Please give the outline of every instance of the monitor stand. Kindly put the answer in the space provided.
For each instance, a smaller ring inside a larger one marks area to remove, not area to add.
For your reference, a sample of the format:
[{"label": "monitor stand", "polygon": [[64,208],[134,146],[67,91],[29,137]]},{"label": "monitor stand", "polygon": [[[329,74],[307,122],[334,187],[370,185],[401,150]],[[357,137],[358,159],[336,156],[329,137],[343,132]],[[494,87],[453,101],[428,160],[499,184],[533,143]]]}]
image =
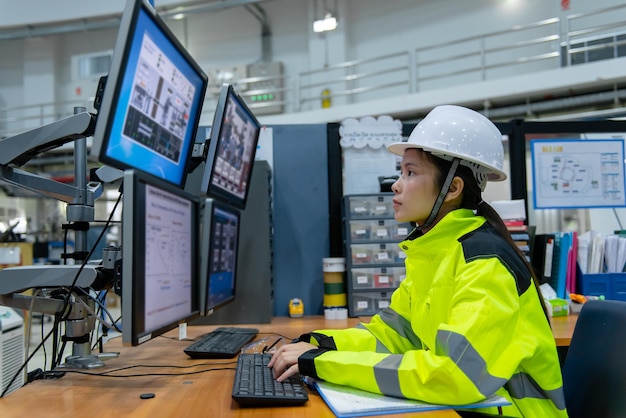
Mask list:
[{"label": "monitor stand", "polygon": [[45,296],[29,295],[15,293],[10,295],[0,295],[0,304],[20,309],[52,315],[66,315],[64,340],[72,343],[72,354],[65,358],[65,363],[58,365],[53,369],[90,369],[104,366],[103,360],[118,357],[119,352],[91,354],[90,334],[94,330],[96,319],[89,311],[95,312],[95,303],[92,298],[75,294],[69,295],[69,303],[64,300]]},{"label": "monitor stand", "polygon": [[[87,151],[86,138],[94,133],[96,117],[81,107],[76,107],[72,116],[12,137],[0,139],[0,178],[11,185],[62,201],[67,202],[67,228],[75,231],[75,253],[63,255],[78,261],[77,265],[43,266],[24,266],[0,270],[0,304],[46,314],[61,315],[65,323],[65,340],[73,343],[72,353],[62,367],[85,368],[101,367],[103,358],[110,358],[111,354],[101,355],[91,355],[90,334],[95,325],[95,302],[85,294],[91,289],[100,290],[110,285],[106,272],[88,264],[87,231],[90,221],[94,221],[94,202],[103,192],[103,184],[96,182],[87,182]],[[15,168],[16,165],[22,165],[41,153],[69,142],[74,142],[74,185],[69,185]],[[20,292],[29,289],[35,290],[34,295],[25,295]]]}]

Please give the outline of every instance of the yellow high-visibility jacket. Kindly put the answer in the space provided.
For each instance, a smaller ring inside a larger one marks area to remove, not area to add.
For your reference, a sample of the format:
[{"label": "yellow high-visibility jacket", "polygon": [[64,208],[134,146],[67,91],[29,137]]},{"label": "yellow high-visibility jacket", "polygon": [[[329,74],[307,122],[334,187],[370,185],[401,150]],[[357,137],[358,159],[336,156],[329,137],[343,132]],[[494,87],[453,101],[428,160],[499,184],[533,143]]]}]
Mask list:
[{"label": "yellow high-visibility jacket", "polygon": [[[507,243],[483,218],[466,209],[459,209],[449,213],[426,234],[399,244],[406,253],[406,278],[392,296],[390,307],[373,316],[370,322],[350,329],[317,331],[299,338],[321,347],[301,355],[298,362],[301,373],[320,379],[377,393],[441,404],[462,405],[477,402],[497,392],[513,403],[501,408],[505,416],[538,417],[567,417],[563,392],[561,372],[554,338],[530,273],[520,258]],[[497,407],[476,410],[497,415]]]}]

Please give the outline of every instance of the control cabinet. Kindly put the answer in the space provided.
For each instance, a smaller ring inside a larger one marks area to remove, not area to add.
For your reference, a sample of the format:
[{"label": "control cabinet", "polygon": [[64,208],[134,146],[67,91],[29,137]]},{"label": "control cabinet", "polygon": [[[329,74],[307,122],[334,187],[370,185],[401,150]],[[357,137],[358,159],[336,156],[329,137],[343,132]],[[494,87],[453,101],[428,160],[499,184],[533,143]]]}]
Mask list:
[{"label": "control cabinet", "polygon": [[348,312],[351,317],[372,315],[389,306],[392,292],[396,289],[405,276],[404,253],[398,245],[410,232],[410,224],[395,222],[392,199],[394,193],[379,193],[375,194],[356,194],[343,196],[343,206],[345,233],[346,259]]}]

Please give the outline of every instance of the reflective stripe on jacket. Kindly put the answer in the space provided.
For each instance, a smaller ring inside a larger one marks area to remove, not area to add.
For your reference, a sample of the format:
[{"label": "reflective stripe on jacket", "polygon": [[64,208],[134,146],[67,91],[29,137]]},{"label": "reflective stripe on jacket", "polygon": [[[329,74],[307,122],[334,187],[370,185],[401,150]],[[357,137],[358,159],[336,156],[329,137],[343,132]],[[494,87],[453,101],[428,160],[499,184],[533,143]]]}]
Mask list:
[{"label": "reflective stripe on jacket", "polygon": [[[406,278],[392,296],[390,307],[373,316],[370,322],[351,329],[317,331],[306,338],[324,348],[310,351],[299,358],[300,372],[331,382],[352,386],[372,392],[442,404],[460,405],[478,402],[496,392],[511,401],[514,405],[502,408],[504,415],[530,417],[566,417],[561,374],[554,338],[543,311],[537,290],[524,263],[503,238],[481,217],[466,209],[459,209],[449,213],[427,233],[415,239],[403,241],[400,246],[406,253]],[[497,408],[479,410],[497,415]]]}]

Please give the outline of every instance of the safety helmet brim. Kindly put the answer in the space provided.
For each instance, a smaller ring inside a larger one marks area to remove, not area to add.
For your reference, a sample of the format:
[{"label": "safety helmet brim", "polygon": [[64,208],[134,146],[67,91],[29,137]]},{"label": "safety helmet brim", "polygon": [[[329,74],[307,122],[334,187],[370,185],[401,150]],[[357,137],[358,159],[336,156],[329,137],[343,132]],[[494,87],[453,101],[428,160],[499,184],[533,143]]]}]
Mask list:
[{"label": "safety helmet brim", "polygon": [[449,160],[453,158],[459,158],[462,165],[464,160],[478,165],[486,169],[488,181],[494,181],[494,182],[506,180],[508,174],[494,166],[477,159],[472,158],[465,154],[461,154],[453,152],[442,152],[440,149],[406,142],[397,142],[388,145],[387,147],[389,151],[396,155],[403,156],[405,151],[408,149],[420,149],[429,152],[438,157]]}]

